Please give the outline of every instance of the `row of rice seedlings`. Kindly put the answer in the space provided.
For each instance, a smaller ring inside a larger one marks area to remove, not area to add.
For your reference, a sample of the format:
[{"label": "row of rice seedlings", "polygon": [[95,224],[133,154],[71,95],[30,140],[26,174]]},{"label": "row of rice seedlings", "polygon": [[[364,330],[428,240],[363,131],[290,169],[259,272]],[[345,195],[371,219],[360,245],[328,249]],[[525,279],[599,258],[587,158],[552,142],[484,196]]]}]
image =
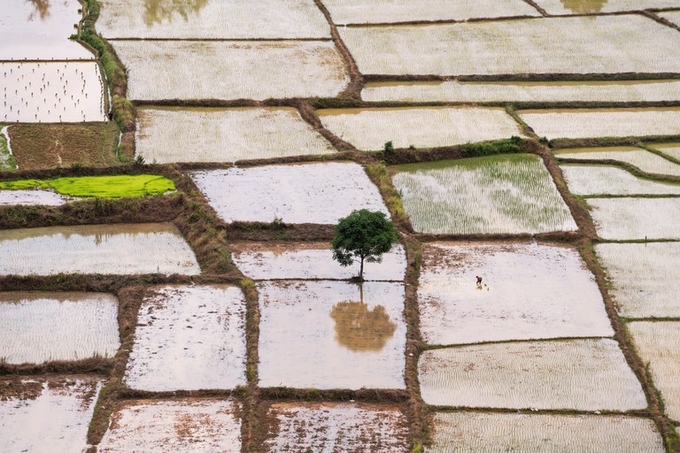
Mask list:
[{"label": "row of rice seedlings", "polygon": [[622,411],[646,408],[647,404],[644,393],[635,375],[629,367],[616,341],[609,339],[584,339],[582,340],[497,343],[426,351],[421,355],[419,363],[419,376],[422,398],[427,404],[446,406],[487,407],[517,409],[546,409],[605,410]]},{"label": "row of rice seedlings", "polygon": [[189,109],[159,108],[140,108],[138,112],[138,125],[136,135],[136,152],[148,162],[168,163],[179,162],[231,162],[247,159],[270,158],[304,155],[332,154],[336,150],[307,123],[303,121],[296,109],[288,108]]},{"label": "row of rice seedlings", "polygon": [[344,453],[359,452],[408,452],[408,431],[406,417],[396,408],[364,403],[272,403],[267,413],[276,418],[276,431],[264,443],[264,451],[269,452],[299,451]]},{"label": "row of rice seedlings", "polygon": [[[252,279],[258,280],[271,279],[349,279],[358,275],[360,263],[355,263],[349,266],[341,266],[332,257],[332,251],[328,242],[310,243],[305,243],[254,243],[230,244],[232,259],[242,273]],[[406,258],[404,249],[401,244],[396,244],[389,252],[382,255],[381,263],[364,263],[364,279],[368,281],[383,280],[403,281],[406,270]]]},{"label": "row of rice seedlings", "polygon": [[530,453],[551,452],[588,453],[635,453],[640,452],[661,453],[665,451],[662,438],[651,419],[613,415],[559,415],[466,412],[442,413],[434,414],[434,437],[432,446],[427,448],[428,453],[461,453],[522,451]]},{"label": "row of rice seedlings", "polygon": [[622,316],[630,318],[669,317],[680,317],[680,302],[676,296],[680,291],[680,283],[677,277],[677,271],[680,267],[680,243],[675,242],[657,243],[599,244],[595,246],[596,253],[604,266],[611,281],[611,293]]},{"label": "row of rice seedlings", "polygon": [[261,387],[282,387],[328,389],[340,388],[353,389],[367,388],[404,389],[404,353],[406,338],[406,325],[403,317],[405,290],[403,283],[369,282],[358,285],[342,281],[289,281],[285,282],[263,282],[256,285],[260,297],[259,374]]},{"label": "row of rice seedlings", "polygon": [[391,141],[396,148],[404,148],[411,146],[430,148],[505,138],[521,134],[517,124],[502,108],[436,107],[419,107],[421,108],[351,109],[338,109],[320,110],[318,113],[323,125],[336,135],[363,150],[381,150],[387,141]]},{"label": "row of rice seedlings", "polygon": [[680,381],[678,377],[680,370],[680,322],[641,322],[629,322],[628,327],[636,347],[643,361],[648,364],[655,385],[659,390],[663,399],[666,414],[676,422],[680,422]]},{"label": "row of rice seedlings", "polygon": [[335,97],[350,83],[344,61],[332,41],[258,41],[254,42],[220,41],[111,41],[114,49],[129,71],[128,98],[135,100],[189,99],[249,99],[327,97]]},{"label": "row of rice seedlings", "polygon": [[118,307],[118,300],[113,295],[94,293],[0,293],[0,356],[8,363],[14,364],[31,363],[40,363],[56,360],[75,360],[98,356],[112,357],[120,346],[117,321]]},{"label": "row of rice seedlings", "polygon": [[210,399],[184,398],[173,400],[128,400],[120,402],[112,414],[108,429],[96,451],[102,453],[109,453],[125,451],[187,451],[207,453],[241,452],[241,420],[239,416],[241,405],[234,399]]},{"label": "row of rice seedlings", "polygon": [[561,159],[611,160],[615,160],[632,165],[647,173],[665,175],[680,176],[680,165],[670,161],[669,160],[643,149],[626,146],[615,146],[617,147],[595,148],[572,148],[554,151],[555,156]]},{"label": "row of rice seedlings", "polygon": [[527,16],[541,16],[537,10],[526,3],[513,0],[466,0],[454,2],[449,2],[441,0],[423,0],[417,3],[410,2],[406,0],[357,0],[350,2],[339,0],[324,0],[323,3],[330,12],[333,22],[338,25],[349,24],[390,23],[422,21],[466,20],[470,19]]},{"label": "row of rice seedlings", "polygon": [[10,230],[0,230],[0,275],[55,275],[60,273],[75,274],[79,273],[122,274],[127,275],[153,273],[195,275],[201,272],[192,249],[172,224],[117,224],[115,225],[91,225],[48,227]]},{"label": "row of rice seedlings", "polygon": [[[100,16],[96,24],[98,32],[108,39],[132,38],[177,39],[261,39],[330,38],[330,29],[327,22],[313,0],[297,0],[292,6],[287,0],[262,0],[253,3],[233,2],[214,2],[203,0],[188,2],[167,2],[161,5],[153,2],[129,2],[122,0],[103,0]],[[228,18],[228,26],[225,26],[225,18]]]},{"label": "row of rice seedlings", "polygon": [[680,216],[680,198],[592,198],[587,201],[591,208],[591,214],[596,226],[599,237],[609,240],[676,239],[680,239],[680,225],[677,221]]},{"label": "row of rice seedlings", "polygon": [[627,171],[616,167],[591,165],[561,165],[561,169],[570,191],[574,194],[584,196],[623,195],[652,194],[671,194],[680,195],[680,185],[676,184],[659,182],[638,178]]},{"label": "row of rice seedlings", "polygon": [[0,60],[74,60],[78,59],[93,60],[95,55],[78,43],[67,39],[76,32],[74,27],[83,18],[79,12],[83,5],[77,0],[64,0],[57,2],[13,2],[12,6],[3,8],[3,44],[0,48]]},{"label": "row of rice seedlings", "polygon": [[570,74],[644,72],[680,72],[680,48],[676,31],[642,15],[609,15],[607,16],[538,18],[508,21],[492,21],[429,25],[372,27],[348,27],[339,29],[340,35],[357,62],[360,71],[365,74],[404,75],[431,74],[438,75],[549,74],[553,73]]},{"label": "row of rice seedlings", "polygon": [[[586,268],[576,249],[557,245],[492,243],[481,244],[432,243],[423,245],[423,261],[418,287],[418,301],[420,309],[420,327],[424,340],[430,344],[465,344],[494,341],[576,337],[609,337],[614,333],[604,308],[603,300],[593,276]],[[482,286],[476,284],[476,275],[483,276]]]},{"label": "row of rice seedlings", "polygon": [[604,0],[533,0],[537,5],[546,10],[548,14],[587,14],[605,12],[639,11],[649,9],[678,8],[678,3],[674,0],[618,0],[611,2]]},{"label": "row of rice seedlings", "polygon": [[335,224],[354,210],[365,209],[389,214],[377,188],[368,178],[362,167],[356,163],[338,162],[311,164],[279,165],[245,168],[234,167],[224,170],[199,171],[191,173],[191,177],[217,214],[225,222],[241,221],[264,222]]},{"label": "row of rice seedlings", "polygon": [[165,177],[157,175],[142,174],[138,175],[91,176],[73,177],[63,177],[47,180],[30,179],[24,180],[0,181],[0,191],[5,190],[27,190],[32,189],[53,190],[64,196],[71,197],[124,198],[154,196],[159,195],[176,190],[173,181]]},{"label": "row of rice seedlings", "polygon": [[550,139],[563,138],[621,137],[636,136],[667,135],[680,135],[680,108],[623,108],[621,109],[571,109],[549,110],[521,110],[516,113],[534,130],[536,134]]},{"label": "row of rice seedlings", "polygon": [[102,380],[79,376],[75,378],[61,378],[55,377],[36,379],[21,379],[19,386],[15,379],[0,380],[0,390],[9,390],[9,394],[0,398],[0,451],[9,452],[53,452],[57,451],[80,452],[87,450],[87,436],[88,428],[102,384]]},{"label": "row of rice seedlings", "polygon": [[675,24],[676,25],[680,26],[680,11],[671,11],[663,13],[658,13],[659,16]]},{"label": "row of rice seedlings", "polygon": [[246,384],[245,375],[246,346],[245,341],[245,301],[240,288],[223,285],[211,286],[167,286],[151,288],[153,292],[143,300],[135,333],[135,341],[128,363],[124,381],[129,387],[151,391],[193,390],[204,389],[230,389]]},{"label": "row of rice seedlings", "polygon": [[649,147],[675,159],[680,161],[680,143],[668,143],[666,144],[654,144],[648,145]]},{"label": "row of rice seedlings", "polygon": [[361,95],[363,100],[374,102],[388,101],[409,102],[579,102],[653,102],[674,101],[680,99],[680,81],[670,80],[654,80],[652,81],[571,81],[549,82],[465,82],[455,81],[433,82],[374,82],[366,84]]},{"label": "row of rice seedlings", "polygon": [[538,157],[527,155],[497,156],[440,162],[432,165],[414,165],[395,167],[399,172],[394,175],[393,182],[403,199],[404,207],[416,231],[434,234],[456,234],[537,233],[553,231],[570,231],[578,229],[569,210],[559,194],[549,174]]}]

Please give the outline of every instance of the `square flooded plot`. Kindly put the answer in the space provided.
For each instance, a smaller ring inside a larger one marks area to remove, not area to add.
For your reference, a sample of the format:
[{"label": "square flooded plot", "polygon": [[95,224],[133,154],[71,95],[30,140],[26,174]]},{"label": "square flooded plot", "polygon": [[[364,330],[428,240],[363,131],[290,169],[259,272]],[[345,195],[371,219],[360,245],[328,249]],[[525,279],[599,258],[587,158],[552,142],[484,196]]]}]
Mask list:
[{"label": "square flooded plot", "polygon": [[611,160],[629,164],[637,168],[646,173],[653,174],[680,176],[680,165],[646,150],[634,147],[601,147],[597,148],[572,148],[554,151],[554,156],[565,162],[576,159],[591,161],[598,161]]},{"label": "square flooded plot", "polygon": [[665,194],[680,195],[680,184],[667,183],[639,178],[623,169],[610,166],[584,165],[561,165],[560,167],[570,192],[577,195],[584,196],[607,195],[661,195]]},{"label": "square flooded plot", "polygon": [[268,415],[275,418],[277,430],[269,433],[269,438],[264,442],[265,452],[273,453],[284,452],[322,452],[345,453],[372,452],[408,452],[409,434],[406,417],[398,408],[382,405],[363,403],[273,403],[269,406]]},{"label": "square flooded plot", "polygon": [[680,322],[631,322],[627,326],[643,363],[649,364],[649,369],[656,388],[660,391],[667,415],[676,422],[680,422],[680,381],[678,377],[680,373]]},{"label": "square flooded plot", "polygon": [[349,24],[390,23],[425,21],[463,20],[481,18],[513,17],[522,16],[540,16],[537,10],[521,0],[465,0],[453,2],[445,0],[422,0],[418,2],[412,2],[408,0],[356,0],[352,1],[340,0],[324,0],[323,3],[329,11],[333,22],[338,25]]},{"label": "square flooded plot", "polygon": [[100,16],[96,24],[98,32],[107,39],[119,38],[190,39],[245,39],[302,38],[330,38],[330,26],[313,0],[260,0],[256,2],[220,1],[167,2],[162,4],[151,2],[130,2],[123,0],[102,0]]},{"label": "square flooded plot", "polygon": [[611,339],[496,343],[426,351],[421,355],[419,363],[419,378],[423,400],[428,404],[442,406],[487,407],[515,409],[569,409],[589,411],[602,410],[622,411],[647,408],[647,404],[644,393],[635,375],[629,367],[617,343]]},{"label": "square flooded plot", "polygon": [[537,5],[546,10],[548,14],[591,14],[611,12],[632,11],[640,11],[648,9],[653,9],[676,8],[679,6],[677,0],[617,0],[613,1],[601,0],[534,0]]},{"label": "square flooded plot", "polygon": [[229,389],[246,384],[245,371],[246,352],[245,335],[245,320],[246,310],[244,297],[240,288],[223,285],[197,286],[168,286],[152,288],[150,294],[145,297],[140,309],[135,335],[135,341],[126,370],[125,383],[132,388],[151,391],[215,389]]},{"label": "square flooded plot", "polygon": [[436,413],[434,417],[434,437],[433,444],[425,450],[429,453],[467,453],[520,451],[526,453],[544,453],[549,452],[572,453],[661,453],[665,451],[662,438],[652,420],[636,417],[593,415],[566,415],[478,413]]},{"label": "square flooded plot", "polygon": [[338,30],[342,39],[357,62],[359,69],[363,74],[388,75],[486,75],[513,74],[571,74],[641,72],[680,72],[680,38],[677,31],[641,15],[606,15],[608,16],[538,18],[503,21],[480,21],[445,24],[372,27],[343,27]]},{"label": "square flooded plot", "polygon": [[572,231],[578,229],[567,206],[561,197],[540,158],[532,155],[503,155],[423,164],[413,164],[394,167],[393,184],[401,195],[404,207],[416,231],[433,234],[456,234],[537,233],[553,231]]},{"label": "square flooded plot", "polygon": [[[242,273],[252,279],[259,280],[292,279],[349,279],[359,275],[359,263],[344,267],[332,258],[332,250],[328,242],[314,242],[258,243],[247,242],[238,244],[230,244],[232,259]],[[396,244],[389,252],[382,255],[382,263],[364,263],[364,279],[369,281],[382,280],[402,281],[405,275],[406,267],[406,258],[404,249],[401,244]]]},{"label": "square flooded plot", "polygon": [[656,143],[649,145],[652,148],[659,151],[665,155],[670,157],[676,160],[680,161],[680,143],[671,143],[659,144]]},{"label": "square flooded plot", "polygon": [[518,124],[502,108],[438,107],[422,108],[354,109],[339,109],[319,110],[318,114],[324,126],[337,136],[363,150],[382,150],[386,142],[392,141],[395,148],[404,148],[412,146],[420,148],[440,147],[489,140],[509,138],[514,135],[520,135]]},{"label": "square flooded plot", "polygon": [[332,281],[257,283],[260,300],[259,374],[261,387],[279,387],[333,389],[340,388],[357,389],[361,388],[404,389],[404,355],[406,328],[403,317],[405,290],[402,283],[367,282],[362,285]]},{"label": "square flooded plot", "polygon": [[670,80],[651,80],[649,81],[595,81],[525,82],[465,82],[453,81],[431,82],[375,82],[366,84],[361,94],[363,100],[373,102],[387,101],[410,102],[657,102],[680,100],[680,81]]},{"label": "square flooded plot", "polygon": [[349,77],[344,61],[332,41],[255,41],[249,42],[231,41],[113,41],[112,45],[129,72],[128,97],[135,100],[188,99],[255,99],[309,97],[335,97],[348,85]]},{"label": "square flooded plot", "polygon": [[680,292],[680,284],[677,271],[680,267],[680,242],[664,242],[662,243],[605,243],[595,245],[595,251],[611,282],[610,293],[618,307],[621,316],[631,318],[644,318],[655,317],[659,318],[680,317],[680,301],[677,296]]},{"label": "square flooded plot", "polygon": [[27,379],[0,378],[0,452],[25,452],[42,453],[65,452],[84,452],[87,448],[87,433],[99,392],[103,381],[86,377],[77,376],[65,378],[61,377]]},{"label": "square flooded plot", "polygon": [[[136,153],[144,157],[146,162],[168,163],[179,162],[231,162],[247,159],[260,159],[306,155],[332,154],[336,151],[326,140],[301,118],[297,110],[290,108],[183,109],[168,108],[140,108],[137,112]],[[179,123],[183,127],[176,127]],[[182,146],[175,145],[182,142]]]},{"label": "square flooded plot", "polygon": [[591,207],[590,214],[595,224],[598,236],[607,240],[680,239],[680,225],[677,220],[680,216],[680,198],[590,198],[587,203]]},{"label": "square flooded plot", "polygon": [[200,269],[192,250],[173,224],[129,224],[65,226],[8,230],[0,230],[0,275],[52,275],[61,273],[74,274],[78,273],[121,274],[125,275],[151,273],[195,275],[200,274]]},{"label": "square flooded plot", "polygon": [[0,48],[0,60],[36,60],[85,59],[94,60],[95,56],[82,45],[75,41],[68,40],[69,36],[77,32],[74,26],[83,18],[79,11],[83,6],[78,0],[40,1],[12,1],[11,6],[6,3],[0,21],[0,26],[2,33],[3,44]]},{"label": "square flooded plot", "polygon": [[[429,243],[422,246],[422,267],[418,288],[421,330],[424,340],[430,344],[461,344],[494,341],[554,338],[612,336],[614,332],[605,311],[603,300],[593,276],[587,269],[575,248],[551,244],[493,243],[481,244]],[[476,284],[476,276],[482,276],[482,285]]]},{"label": "square flooded plot", "polygon": [[533,129],[538,136],[550,139],[563,138],[575,139],[580,138],[644,136],[663,135],[680,135],[680,108],[642,108],[636,109],[628,108],[626,109],[573,109],[551,110],[521,110],[516,113]]},{"label": "square flooded plot", "polygon": [[112,414],[109,427],[97,449],[97,453],[171,451],[188,451],[196,453],[241,453],[241,433],[240,404],[232,400],[187,398],[178,400],[134,400],[123,402]]},{"label": "square flooded plot", "polygon": [[79,61],[75,62],[8,62],[0,63],[0,72],[7,83],[1,95],[3,99],[2,120],[8,122],[44,122],[48,123],[67,122],[102,121],[107,120],[104,98],[104,84],[99,66],[95,61],[89,62]]},{"label": "square flooded plot", "polygon": [[39,363],[50,361],[64,361],[84,359],[97,356],[104,357],[114,357],[120,345],[118,326],[118,300],[112,295],[100,293],[48,293],[26,292],[0,292],[0,358],[10,364]]},{"label": "square flooded plot", "polygon": [[260,222],[271,222],[277,220],[288,223],[336,224],[339,219],[345,217],[355,210],[365,209],[382,212],[390,216],[377,188],[369,179],[362,167],[355,163],[339,162],[312,164],[278,165],[244,168],[232,167],[226,170],[193,171],[191,177],[217,214],[225,222],[241,221]]},{"label": "square flooded plot", "polygon": [[52,206],[59,206],[68,202],[68,198],[56,193],[43,190],[0,190],[0,206],[15,205]]}]

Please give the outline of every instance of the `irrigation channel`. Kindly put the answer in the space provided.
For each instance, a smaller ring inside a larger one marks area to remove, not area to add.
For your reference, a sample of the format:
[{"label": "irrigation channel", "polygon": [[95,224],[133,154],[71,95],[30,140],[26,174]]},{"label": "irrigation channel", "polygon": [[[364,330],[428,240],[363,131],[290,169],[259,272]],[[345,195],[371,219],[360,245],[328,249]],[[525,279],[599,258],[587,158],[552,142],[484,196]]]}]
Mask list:
[{"label": "irrigation channel", "polygon": [[[125,451],[391,453],[500,452],[680,453],[680,75],[680,4],[675,0],[263,0],[256,2],[205,0],[10,0],[3,10],[0,60],[0,452],[108,452]],[[359,263],[344,268],[333,260],[330,244],[337,221],[359,208],[382,212],[395,223],[400,241],[377,263],[366,263],[363,282],[357,279]]]}]

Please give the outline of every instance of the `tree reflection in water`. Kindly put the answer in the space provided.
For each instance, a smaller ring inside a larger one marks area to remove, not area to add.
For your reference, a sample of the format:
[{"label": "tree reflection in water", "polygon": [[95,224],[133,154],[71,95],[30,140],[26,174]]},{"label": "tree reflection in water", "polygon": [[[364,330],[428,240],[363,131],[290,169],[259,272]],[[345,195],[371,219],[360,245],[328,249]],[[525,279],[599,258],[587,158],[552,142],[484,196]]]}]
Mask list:
[{"label": "tree reflection in water", "polygon": [[145,0],[145,13],[144,20],[147,25],[160,24],[165,21],[172,22],[174,14],[178,14],[186,21],[188,21],[190,12],[196,13],[201,9],[207,5],[210,0]]},{"label": "tree reflection in water", "polygon": [[607,4],[608,0],[561,0],[564,7],[570,10],[575,13],[581,14],[592,13],[596,13],[601,11],[603,7]]},{"label": "tree reflection in water", "polygon": [[383,306],[375,306],[371,312],[365,303],[357,301],[343,301],[334,305],[329,316],[335,320],[336,342],[354,351],[380,351],[385,345],[388,339],[392,337],[396,329],[396,325],[391,321]]},{"label": "tree reflection in water", "polygon": [[33,20],[37,15],[42,21],[49,17],[50,13],[49,8],[50,10],[50,0],[26,0],[34,6],[35,9],[36,10],[29,15],[29,20]]}]

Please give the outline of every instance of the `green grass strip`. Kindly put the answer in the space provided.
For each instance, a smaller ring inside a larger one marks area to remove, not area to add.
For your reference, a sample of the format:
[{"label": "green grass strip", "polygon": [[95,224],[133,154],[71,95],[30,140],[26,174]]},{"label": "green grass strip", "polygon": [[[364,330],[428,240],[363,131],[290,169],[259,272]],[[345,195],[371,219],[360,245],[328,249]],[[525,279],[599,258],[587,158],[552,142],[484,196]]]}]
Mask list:
[{"label": "green grass strip", "polygon": [[33,189],[52,189],[61,195],[73,197],[122,198],[133,198],[160,195],[166,192],[175,190],[174,182],[164,177],[156,175],[117,175],[113,176],[99,176],[65,177],[47,180],[32,179],[0,182],[0,189],[20,190]]}]

